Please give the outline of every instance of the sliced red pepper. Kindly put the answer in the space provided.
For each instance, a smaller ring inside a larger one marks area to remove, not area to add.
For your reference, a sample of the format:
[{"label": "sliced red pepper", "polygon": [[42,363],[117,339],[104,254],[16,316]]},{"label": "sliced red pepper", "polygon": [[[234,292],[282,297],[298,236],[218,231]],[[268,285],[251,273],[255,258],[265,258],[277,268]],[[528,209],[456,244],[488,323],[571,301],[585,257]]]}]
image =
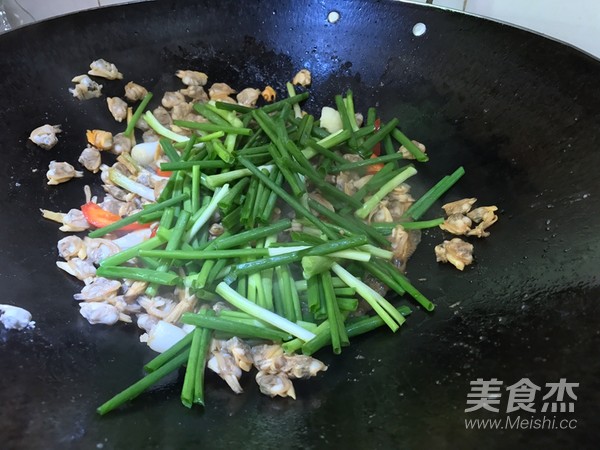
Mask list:
[{"label": "sliced red pepper", "polygon": [[156,168],[156,173],[158,176],[165,177],[172,177],[170,176],[174,173],[171,171],[164,171],[158,168],[157,170]]},{"label": "sliced red pepper", "polygon": [[[88,223],[98,228],[101,228],[116,222],[122,218],[118,215],[105,210],[95,203],[89,202],[81,206],[81,210]],[[119,229],[125,231],[130,231],[148,228],[151,224],[142,224],[135,222]]]},{"label": "sliced red pepper", "polygon": [[[380,156],[381,152],[381,147],[380,143],[378,143],[373,147],[372,152],[372,154],[376,156]],[[381,124],[381,120],[377,117],[374,123],[374,129],[376,133],[380,128]],[[372,172],[367,171],[370,173]]]},{"label": "sliced red pepper", "polygon": [[[382,163],[379,163],[375,164],[368,165],[366,170],[367,174],[374,174],[381,170],[384,166],[384,164]],[[375,154],[375,151],[371,156],[370,158],[372,159],[377,157],[378,155]]]},{"label": "sliced red pepper", "polygon": [[381,126],[381,122],[380,118],[376,118],[374,122],[374,127],[375,131],[377,131],[379,130]]}]

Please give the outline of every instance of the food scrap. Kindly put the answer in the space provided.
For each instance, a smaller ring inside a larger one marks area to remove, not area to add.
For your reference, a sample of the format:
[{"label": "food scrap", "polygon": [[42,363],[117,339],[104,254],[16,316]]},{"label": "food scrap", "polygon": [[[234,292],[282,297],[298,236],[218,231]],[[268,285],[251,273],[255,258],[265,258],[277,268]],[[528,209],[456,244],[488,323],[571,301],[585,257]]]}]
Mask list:
[{"label": "food scrap", "polygon": [[119,72],[115,64],[109,62],[103,59],[99,59],[94,61],[90,65],[90,69],[88,72],[89,75],[105,78],[109,80],[122,79],[123,75]]},{"label": "food scrap", "polygon": [[58,139],[57,134],[61,133],[60,125],[52,125],[46,124],[33,130],[28,139],[37,145],[42,148],[48,150],[54,147],[58,143]]},{"label": "food scrap", "polygon": [[131,81],[125,85],[125,96],[129,101],[134,102],[142,100],[149,92],[142,86]]},{"label": "food scrap", "polygon": [[87,75],[80,75],[73,78],[72,81],[77,85],[73,88],[69,88],[69,92],[75,97],[80,100],[87,100],[100,97],[102,94],[102,88],[104,87],[93,80]]},{"label": "food scrap", "polygon": [[293,86],[294,85],[299,85],[305,87],[309,86],[311,83],[311,72],[306,69],[302,69],[295,75],[292,81]]},{"label": "food scrap", "polygon": [[127,116],[127,112],[128,106],[125,101],[118,97],[107,97],[107,104],[110,112],[114,118],[118,122],[122,122]]},{"label": "food scrap", "polygon": [[70,163],[64,162],[51,161],[49,165],[49,170],[45,173],[48,180],[47,185],[56,185],[67,182],[73,178],[78,178],[83,176],[83,172],[75,170],[75,169]]},{"label": "food scrap", "polygon": [[100,150],[110,150],[113,145],[113,138],[112,133],[102,130],[87,130],[86,135],[88,143],[92,146]]},{"label": "food scrap", "polygon": [[441,262],[448,262],[455,266],[457,269],[462,271],[466,265],[470,265],[473,261],[473,245],[458,238],[454,238],[449,241],[445,240],[442,244],[435,246],[436,261]]},{"label": "food scrap", "polygon": [[276,93],[274,89],[270,86],[266,86],[262,92],[261,95],[265,101],[270,103],[271,102],[275,101],[276,97]]},{"label": "food scrap", "polygon": [[30,312],[22,308],[12,305],[0,304],[0,321],[6,329],[11,329],[22,330],[26,328],[35,328],[35,321],[32,321],[32,316]]},{"label": "food scrap", "polygon": [[[453,235],[476,236],[480,238],[489,236],[490,233],[486,230],[498,220],[498,216],[494,213],[499,209],[495,206],[488,206],[471,209],[478,200],[475,198],[465,198],[442,205],[442,208],[447,216],[439,226],[443,230]],[[461,271],[473,262],[473,245],[458,238],[454,238],[449,241],[446,240],[441,244],[435,247],[436,261],[441,262],[449,262]],[[472,227],[475,222],[476,226]]]}]

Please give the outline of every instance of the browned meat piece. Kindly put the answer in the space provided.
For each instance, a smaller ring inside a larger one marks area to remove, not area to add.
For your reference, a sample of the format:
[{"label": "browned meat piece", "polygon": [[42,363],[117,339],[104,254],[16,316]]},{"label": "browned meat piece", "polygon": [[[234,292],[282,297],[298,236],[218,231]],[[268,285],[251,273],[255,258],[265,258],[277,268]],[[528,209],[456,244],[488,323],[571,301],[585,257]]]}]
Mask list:
[{"label": "browned meat piece", "polygon": [[284,397],[289,397],[296,399],[295,390],[292,383],[285,373],[274,374],[269,374],[259,371],[256,376],[256,381],[259,386],[261,393],[262,393],[271,397],[279,396]]},{"label": "browned meat piece", "polygon": [[241,91],[236,97],[238,104],[250,107],[254,107],[261,93],[260,89],[250,88],[246,88]]},{"label": "browned meat piece", "polygon": [[128,106],[125,101],[118,97],[108,97],[107,100],[108,109],[117,122],[122,122],[127,116],[127,112]]},{"label": "browned meat piece", "polygon": [[206,74],[198,71],[188,70],[178,70],[175,75],[180,78],[185,85],[192,86],[202,86],[206,85],[208,78]]},{"label": "browned meat piece", "polygon": [[100,167],[101,163],[101,158],[100,151],[93,147],[86,147],[82,152],[78,160],[86,169],[94,173],[97,173]]},{"label": "browned meat piece", "polygon": [[[402,146],[401,146],[398,151],[406,159],[415,159],[415,156],[406,149],[406,147]],[[411,141],[424,153],[426,153],[426,149],[425,145],[415,140]]]},{"label": "browned meat piece", "polygon": [[441,229],[455,235],[465,235],[469,233],[471,229],[472,222],[470,218],[461,213],[455,213],[446,218],[444,222],[440,226]]},{"label": "browned meat piece", "polygon": [[445,212],[448,216],[455,214],[465,214],[470,211],[473,205],[477,200],[476,198],[465,198],[463,199],[448,203],[442,206]]},{"label": "browned meat piece", "polygon": [[48,185],[57,185],[68,181],[73,178],[83,177],[83,172],[79,171],[76,171],[72,165],[66,162],[51,161],[46,176],[48,180]]},{"label": "browned meat piece", "polygon": [[464,241],[459,238],[454,238],[449,241],[445,240],[442,244],[435,246],[436,261],[441,262],[448,262],[455,266],[458,269],[462,271],[466,265],[473,263],[473,245]]},{"label": "browned meat piece", "polygon": [[468,215],[474,222],[478,224],[475,228],[468,233],[468,235],[473,235],[479,237],[487,237],[490,233],[485,230],[495,223],[498,219],[498,216],[494,213],[499,209],[495,206],[483,206],[475,209],[468,213]]},{"label": "browned meat piece", "polygon": [[132,102],[135,102],[143,99],[149,92],[142,86],[133,82],[130,82],[125,85],[125,97]]}]

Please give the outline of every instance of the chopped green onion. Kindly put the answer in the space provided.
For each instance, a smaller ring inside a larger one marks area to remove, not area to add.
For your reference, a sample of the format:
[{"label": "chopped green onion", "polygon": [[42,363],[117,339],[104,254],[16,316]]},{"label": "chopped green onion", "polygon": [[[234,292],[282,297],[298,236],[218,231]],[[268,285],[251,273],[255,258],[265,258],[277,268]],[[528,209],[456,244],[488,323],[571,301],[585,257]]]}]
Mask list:
[{"label": "chopped green onion", "polygon": [[278,315],[251,302],[246,298],[242,296],[223,281],[217,285],[216,291],[225,300],[237,308],[286,332],[304,341],[309,341],[316,335]]},{"label": "chopped green onion", "polygon": [[449,176],[446,176],[435,185],[413,204],[409,208],[405,213],[404,216],[417,220],[449,189],[460,179],[465,172],[463,167],[461,166]]},{"label": "chopped green onion", "polygon": [[154,95],[152,93],[148,92],[142,100],[136,109],[132,116],[130,121],[127,126],[124,135],[127,137],[131,137],[137,122],[144,112],[145,109]]},{"label": "chopped green onion", "polygon": [[96,409],[99,415],[104,415],[136,397],[160,380],[172,372],[178,369],[188,360],[189,354],[189,350],[185,350],[184,352],[176,356],[172,359],[152,372],[148,374],[143,378],[115,396]]},{"label": "chopped green onion", "polygon": [[407,166],[404,170],[389,181],[383,186],[364,203],[362,207],[355,212],[355,215],[360,218],[365,219],[369,214],[379,203],[385,196],[406,180],[417,173],[417,170],[411,166]]},{"label": "chopped green onion", "polygon": [[131,267],[102,266],[97,269],[96,273],[98,276],[113,279],[128,279],[160,284],[161,285],[173,286],[178,284],[180,277],[176,274],[167,272],[167,273],[155,270]]},{"label": "chopped green onion", "polygon": [[185,142],[189,140],[187,136],[180,135],[170,130],[161,124],[152,113],[151,111],[145,111],[144,118],[150,127],[158,134],[165,137],[177,142]]}]

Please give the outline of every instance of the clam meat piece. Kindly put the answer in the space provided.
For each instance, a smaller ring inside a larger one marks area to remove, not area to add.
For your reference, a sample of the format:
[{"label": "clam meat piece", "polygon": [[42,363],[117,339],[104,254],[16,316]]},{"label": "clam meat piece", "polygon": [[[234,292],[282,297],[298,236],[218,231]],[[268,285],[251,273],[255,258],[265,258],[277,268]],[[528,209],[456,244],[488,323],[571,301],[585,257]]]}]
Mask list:
[{"label": "clam meat piece", "polygon": [[208,368],[219,375],[229,386],[235,393],[239,394],[243,392],[243,390],[239,382],[242,372],[240,368],[236,363],[234,357],[230,354],[224,351],[214,351],[207,364]]},{"label": "clam meat piece", "polygon": [[82,212],[78,209],[71,209],[67,214],[63,214],[61,219],[63,226],[60,227],[59,230],[65,232],[77,232],[87,230],[90,226]]},{"label": "clam meat piece", "polygon": [[310,71],[306,69],[302,69],[295,75],[292,81],[292,84],[296,85],[300,85],[304,87],[309,86],[311,83],[311,75]]},{"label": "clam meat piece", "polygon": [[341,190],[348,195],[352,196],[358,189],[356,183],[360,178],[355,172],[345,171],[338,174],[335,179],[335,184],[337,188]]},{"label": "clam meat piece", "polygon": [[172,300],[158,296],[150,298],[146,296],[140,296],[137,300],[140,305],[147,313],[152,315],[160,319],[163,319],[168,316],[175,306],[175,302]]},{"label": "clam meat piece", "polygon": [[119,320],[120,314],[119,309],[110,304],[102,302],[82,302],[80,305],[80,314],[91,324],[100,324],[113,325]]},{"label": "clam meat piece", "polygon": [[209,96],[211,100],[217,100],[221,101],[230,95],[237,92],[225,83],[213,83],[209,89]]},{"label": "clam meat piece", "polygon": [[114,118],[117,122],[122,122],[127,116],[128,105],[125,101],[118,97],[108,97],[107,100],[108,109]]},{"label": "clam meat piece", "polygon": [[86,136],[87,140],[90,145],[100,150],[110,150],[113,146],[113,136],[111,132],[97,129],[92,130],[86,130]]},{"label": "clam meat piece", "polygon": [[146,331],[146,333],[150,333],[154,327],[158,324],[159,319],[151,315],[144,313],[138,315],[137,320],[137,326],[142,329]]},{"label": "clam meat piece", "polygon": [[110,239],[98,238],[90,238],[86,236],[83,240],[85,247],[86,258],[94,264],[99,264],[103,260],[120,252],[121,248]]},{"label": "clam meat piece", "polygon": [[125,92],[125,96],[129,101],[134,102],[142,100],[148,93],[147,89],[140,85],[131,81],[126,84],[124,88]]},{"label": "clam meat piece", "polygon": [[162,98],[161,103],[164,108],[171,109],[176,105],[180,103],[186,103],[185,96],[181,93],[177,91],[168,91],[164,93]]},{"label": "clam meat piece", "polygon": [[485,230],[495,223],[498,219],[498,216],[494,213],[499,209],[495,206],[485,206],[474,209],[467,214],[474,222],[478,224],[476,227],[471,230],[468,234],[470,236],[485,237],[489,236],[490,233]]},{"label": "clam meat piece", "polygon": [[98,302],[107,300],[111,297],[115,296],[121,285],[120,281],[111,280],[101,277],[96,277],[92,282],[84,286],[80,293],[73,295],[74,299],[78,301]]},{"label": "clam meat piece", "polygon": [[455,235],[464,235],[468,234],[471,230],[472,220],[468,217],[461,213],[455,213],[448,216],[445,220],[439,227],[443,230]]},{"label": "clam meat piece", "polygon": [[46,176],[48,180],[47,185],[57,185],[68,181],[73,178],[78,178],[83,176],[83,172],[75,170],[75,169],[70,163],[64,162],[51,161]]},{"label": "clam meat piece", "polygon": [[209,230],[209,234],[216,237],[222,235],[225,231],[225,229],[223,225],[219,223],[214,223],[210,226]]},{"label": "clam meat piece", "polygon": [[140,296],[143,295],[149,283],[142,281],[135,281],[130,284],[132,285],[126,285],[128,284],[123,285],[124,297],[127,302],[132,301],[136,299]]},{"label": "clam meat piece", "polygon": [[410,186],[404,183],[403,183],[387,195],[388,203],[387,207],[395,222],[396,221],[400,220],[414,202],[414,199],[410,193]]},{"label": "clam meat piece", "polygon": [[95,277],[96,273],[96,267],[89,261],[76,257],[66,261],[60,261],[56,262],[56,266],[73,276],[85,282],[89,282]]},{"label": "clam meat piece", "polygon": [[317,359],[310,356],[302,355],[284,355],[285,361],[282,371],[287,374],[289,378],[308,378],[317,375],[318,372],[325,371],[329,368],[324,363]]},{"label": "clam meat piece", "polygon": [[473,245],[464,241],[459,238],[454,238],[449,241],[445,240],[442,244],[435,246],[436,262],[448,262],[455,266],[458,269],[462,271],[465,267],[473,262]]},{"label": "clam meat piece", "polygon": [[109,62],[103,59],[99,59],[94,61],[90,64],[90,69],[88,72],[89,75],[105,78],[111,80],[120,79],[124,78],[123,77],[122,73],[120,73],[115,64]]},{"label": "clam meat piece", "polygon": [[122,202],[127,201],[127,197],[128,193],[123,189],[115,185],[102,185],[104,191],[108,194],[102,203],[104,209],[106,209],[103,203],[107,200],[111,200],[111,197],[117,200]]},{"label": "clam meat piece", "polygon": [[113,154],[119,155],[125,152],[129,152],[132,147],[132,142],[130,138],[124,135],[124,133],[119,133],[113,136],[113,144],[110,150]]},{"label": "clam meat piece", "polygon": [[238,104],[249,107],[255,106],[258,99],[262,92],[258,89],[252,88],[246,88],[236,95],[236,97]]},{"label": "clam meat piece", "polygon": [[158,142],[160,139],[160,137],[154,130],[151,129],[144,131],[142,135],[142,140],[144,143],[151,142]]},{"label": "clam meat piece", "polygon": [[114,214],[120,215],[120,210],[125,202],[115,199],[111,194],[106,194],[102,202],[98,204],[101,208]]},{"label": "clam meat piece", "polygon": [[[171,123],[172,125],[172,120],[171,115],[168,110],[164,107],[162,106],[158,106],[160,107],[155,108],[152,112],[154,116],[158,121],[161,124],[166,127],[170,127]],[[154,133],[154,130],[150,130],[148,131],[153,131]]]},{"label": "clam meat piece", "polygon": [[249,345],[245,342],[237,337],[233,337],[222,344],[222,348],[226,350],[229,354],[233,356],[236,364],[243,370],[247,372],[252,368],[253,363],[253,359],[251,349]]},{"label": "clam meat piece", "polygon": [[172,120],[184,120],[186,116],[192,113],[193,107],[192,103],[185,102],[181,102],[173,106],[171,110],[171,116]]},{"label": "clam meat piece", "polygon": [[284,353],[283,348],[279,345],[258,345],[251,348],[251,353],[255,367],[261,372],[271,374],[275,374],[280,372],[285,363]]},{"label": "clam meat piece", "polygon": [[202,86],[190,85],[187,88],[178,90],[180,93],[193,100],[199,102],[206,102],[209,100],[208,95]]},{"label": "clam meat piece", "polygon": [[189,70],[179,70],[176,72],[176,76],[181,79],[184,84],[190,86],[205,86],[208,80],[208,76],[205,73],[197,71]]},{"label": "clam meat piece", "polygon": [[455,214],[467,214],[471,209],[473,205],[477,200],[476,198],[466,198],[445,204],[442,207],[448,216]]},{"label": "clam meat piece", "polygon": [[261,93],[261,95],[266,102],[274,102],[276,98],[276,92],[273,87],[269,86],[266,86]]},{"label": "clam meat piece", "polygon": [[78,157],[78,162],[82,164],[86,169],[94,173],[97,173],[100,167],[101,163],[101,158],[100,151],[93,147],[88,147],[83,150],[79,158]]},{"label": "clam meat piece", "polygon": [[85,248],[83,240],[80,237],[73,235],[62,238],[58,241],[57,246],[59,256],[67,260],[77,256],[85,258]]},{"label": "clam meat piece", "polygon": [[[397,152],[402,154],[403,158],[408,159],[416,159],[414,155],[404,146],[401,146]],[[423,144],[415,140],[411,141],[424,153],[426,153],[426,146]]]},{"label": "clam meat piece", "polygon": [[73,78],[72,82],[76,83],[75,88],[69,88],[69,92],[75,97],[80,100],[87,100],[100,97],[102,94],[102,86],[93,80],[87,75],[80,75]]},{"label": "clam meat piece", "polygon": [[187,312],[192,312],[197,304],[197,300],[195,296],[188,293],[184,294],[186,295],[181,296],[179,301],[165,318],[164,320],[170,323],[174,323],[178,322],[182,315]]},{"label": "clam meat piece", "polygon": [[387,222],[385,223],[393,222],[393,217],[391,213],[387,207],[389,201],[385,200],[381,200],[378,204],[369,214],[367,218],[368,223],[375,222]]},{"label": "clam meat piece", "polygon": [[333,205],[326,199],[320,194],[316,192],[313,192],[309,194],[310,199],[311,199],[318,203],[327,209],[335,213],[335,209]]},{"label": "clam meat piece", "polygon": [[29,139],[30,140],[37,145],[42,148],[48,150],[54,147],[58,143],[58,139],[57,134],[61,133],[60,125],[53,125],[45,124],[45,125],[38,127],[31,132]]},{"label": "clam meat piece", "polygon": [[401,260],[406,262],[416,249],[418,242],[415,238],[411,238],[411,234],[400,225],[393,228],[392,233],[388,238],[391,244],[391,248],[394,254],[394,258]]},{"label": "clam meat piece", "polygon": [[261,392],[262,393],[271,397],[279,396],[282,397],[290,397],[296,400],[296,395],[294,387],[290,379],[289,379],[285,373],[271,374],[259,371],[255,378]]}]

